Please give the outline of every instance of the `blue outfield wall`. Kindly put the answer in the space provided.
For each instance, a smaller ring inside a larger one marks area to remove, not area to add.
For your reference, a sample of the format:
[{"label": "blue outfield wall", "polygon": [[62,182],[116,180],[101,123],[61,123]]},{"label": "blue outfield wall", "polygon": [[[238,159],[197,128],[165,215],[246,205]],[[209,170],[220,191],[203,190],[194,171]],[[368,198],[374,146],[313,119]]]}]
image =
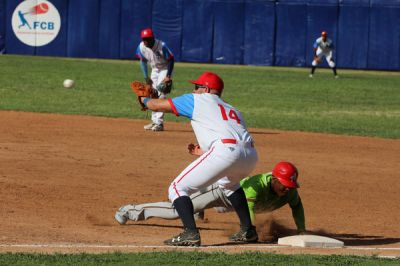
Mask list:
[{"label": "blue outfield wall", "polygon": [[306,47],[307,25],[307,7],[306,2],[302,1],[286,0],[281,0],[276,5],[276,26],[275,30],[276,34],[275,43],[275,65],[280,66],[293,66],[300,67],[306,65],[306,57],[305,59],[306,51],[311,47]]},{"label": "blue outfield wall", "polygon": [[[145,28],[152,27],[156,37],[164,41],[173,52],[177,61],[207,63],[310,67],[313,55],[313,43],[323,30],[327,31],[335,46],[334,58],[339,68],[400,70],[400,0],[84,0],[30,0],[33,6],[47,1],[54,5],[60,14],[61,26],[57,37],[51,42],[43,46],[29,46],[20,41],[14,32],[12,25],[12,15],[22,0],[0,0],[0,53],[93,58],[134,59],[136,48],[140,41],[140,31]],[[46,17],[37,15],[37,19]],[[328,66],[325,61],[322,66]]]},{"label": "blue outfield wall", "polygon": [[5,51],[5,46],[6,42],[5,38],[6,30],[5,24],[6,26],[6,4],[5,0],[0,0],[0,54],[4,53]]},{"label": "blue outfield wall", "polygon": [[135,58],[135,54],[137,46],[141,41],[140,37],[140,33],[141,29],[148,28],[152,27],[152,0],[137,0],[133,1],[129,0],[121,0],[121,6],[120,29],[120,58],[125,59],[130,59]]},{"label": "blue outfield wall", "polygon": [[368,54],[369,20],[369,15],[370,11],[369,6],[369,0],[342,0],[340,4],[339,11],[338,32],[336,45],[337,55],[337,64],[342,67],[347,68],[353,68],[366,69],[368,65],[368,58],[366,55]]},{"label": "blue outfield wall", "polygon": [[244,38],[243,47],[244,51],[243,58],[243,64],[250,65],[248,64],[259,65],[274,65],[275,32],[275,5],[274,1],[269,1],[249,0],[245,3]]},{"label": "blue outfield wall", "polygon": [[184,0],[183,3],[183,15],[181,55],[181,60],[188,62],[212,62],[213,38],[213,6],[211,1],[197,0]]},{"label": "blue outfield wall", "polygon": [[152,27],[156,36],[160,39],[164,41],[173,53],[176,60],[180,62],[181,52],[182,30],[183,0],[153,0]]},{"label": "blue outfield wall", "polygon": [[213,63],[236,64],[243,64],[244,28],[244,11],[245,5],[244,1],[236,0],[238,1],[230,0],[216,0],[213,4],[214,13],[217,14],[214,16],[213,49],[213,56],[212,61]]},{"label": "blue outfield wall", "polygon": [[67,48],[67,56],[76,57],[83,57],[94,58],[99,57],[99,37],[100,27],[98,26],[100,21],[100,1],[96,0],[87,0],[83,1],[79,0],[68,0],[68,21],[67,25],[68,29]]},{"label": "blue outfield wall", "polygon": [[[100,19],[99,23],[98,50],[98,56],[102,58],[119,58],[120,54],[120,32],[121,4],[121,0],[104,0],[100,2],[100,13],[99,17]],[[106,17],[108,19],[102,19]]]},{"label": "blue outfield wall", "polygon": [[376,0],[371,0],[370,17],[369,45],[368,54],[368,64],[367,68],[374,69],[382,69],[399,70],[400,68],[400,1]]}]

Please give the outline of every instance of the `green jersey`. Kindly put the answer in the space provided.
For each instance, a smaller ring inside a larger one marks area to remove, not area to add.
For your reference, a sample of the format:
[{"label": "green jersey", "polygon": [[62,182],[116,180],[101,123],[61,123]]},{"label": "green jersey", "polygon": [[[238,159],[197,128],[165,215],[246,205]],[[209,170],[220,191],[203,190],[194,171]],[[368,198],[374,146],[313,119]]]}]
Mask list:
[{"label": "green jersey", "polygon": [[298,231],[305,231],[305,219],[303,206],[299,195],[297,189],[290,189],[284,196],[280,197],[274,192],[271,184],[272,178],[272,173],[266,173],[253,176],[247,177],[240,182],[240,184],[244,191],[248,202],[248,205],[252,222],[254,223],[255,217],[254,212],[267,211],[271,211],[280,208],[288,203],[292,210],[292,215],[296,224]]}]

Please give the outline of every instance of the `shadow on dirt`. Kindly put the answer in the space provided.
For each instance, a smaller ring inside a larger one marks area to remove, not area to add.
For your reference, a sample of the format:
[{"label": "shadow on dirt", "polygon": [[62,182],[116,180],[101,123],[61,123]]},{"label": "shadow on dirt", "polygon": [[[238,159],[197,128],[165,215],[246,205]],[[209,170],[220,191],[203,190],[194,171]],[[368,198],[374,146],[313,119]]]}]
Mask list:
[{"label": "shadow on dirt", "polygon": [[314,234],[316,234],[336,239],[344,242],[345,246],[359,246],[380,245],[385,245],[389,244],[400,243],[400,238],[396,238],[379,236],[364,235],[354,234],[339,234],[325,233],[325,234],[314,232]]},{"label": "shadow on dirt", "polygon": [[[338,240],[343,241],[345,246],[361,246],[384,245],[398,243],[400,243],[400,238],[396,237],[387,237],[375,235],[349,234],[338,234],[327,231],[323,229],[319,229],[317,230],[307,231],[308,234],[323,236],[333,238]],[[297,230],[288,227],[282,224],[271,217],[262,223],[257,225],[257,230],[259,237],[259,243],[263,243],[276,244],[279,238],[295,235],[297,234]]]}]

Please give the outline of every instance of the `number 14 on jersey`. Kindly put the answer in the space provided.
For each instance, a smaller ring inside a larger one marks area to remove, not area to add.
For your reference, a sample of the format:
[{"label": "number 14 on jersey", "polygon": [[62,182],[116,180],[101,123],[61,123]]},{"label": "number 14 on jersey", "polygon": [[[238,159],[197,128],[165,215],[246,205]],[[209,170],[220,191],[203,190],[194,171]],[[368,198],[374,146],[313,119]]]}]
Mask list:
[{"label": "number 14 on jersey", "polygon": [[219,107],[221,112],[222,118],[223,120],[227,121],[228,119],[235,120],[239,125],[241,121],[240,121],[239,117],[235,111],[236,110],[230,109],[228,113],[227,111],[223,105],[219,104],[218,105]]}]

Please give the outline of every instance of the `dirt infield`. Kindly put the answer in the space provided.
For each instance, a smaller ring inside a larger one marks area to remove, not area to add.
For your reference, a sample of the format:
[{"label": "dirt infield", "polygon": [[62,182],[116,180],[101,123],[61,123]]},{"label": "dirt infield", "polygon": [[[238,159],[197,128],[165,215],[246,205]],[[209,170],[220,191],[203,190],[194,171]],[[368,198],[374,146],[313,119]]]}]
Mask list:
[{"label": "dirt infield", "polygon": [[[166,200],[169,183],[194,158],[187,153],[186,145],[196,140],[189,124],[175,123],[166,123],[166,132],[145,132],[142,128],[145,121],[79,116],[0,111],[0,207],[0,252],[9,251],[71,252],[78,251],[100,252],[113,250],[132,251],[166,250],[162,245],[163,240],[180,231],[180,221],[156,219],[121,226],[114,222],[113,215],[119,206],[129,203],[139,203]],[[400,141],[383,139],[257,129],[252,131],[259,154],[260,160],[254,173],[270,171],[275,163],[281,160],[293,161],[300,170],[299,180],[301,184],[299,191],[305,208],[307,228],[312,232],[342,240],[348,248],[340,249],[283,249],[269,242],[233,249],[231,245],[226,245],[227,236],[239,227],[234,213],[218,214],[213,210],[206,211],[207,221],[198,223],[201,230],[203,245],[210,250],[242,251],[251,249],[287,253],[319,253],[400,255],[400,205],[399,161]],[[259,234],[266,230],[260,223],[266,221],[276,236],[285,236],[294,232],[295,227],[289,207],[285,207],[269,215],[258,216]]]}]

